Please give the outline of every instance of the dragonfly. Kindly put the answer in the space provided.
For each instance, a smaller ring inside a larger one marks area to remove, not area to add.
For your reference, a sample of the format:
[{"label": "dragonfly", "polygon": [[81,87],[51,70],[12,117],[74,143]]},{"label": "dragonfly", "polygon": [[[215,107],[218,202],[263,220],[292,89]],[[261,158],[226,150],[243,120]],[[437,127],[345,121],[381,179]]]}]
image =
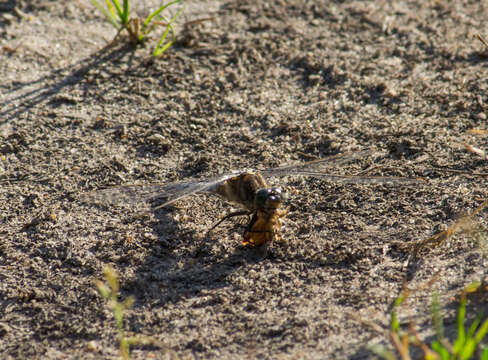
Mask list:
[{"label": "dragonfly", "polygon": [[253,171],[236,171],[210,178],[185,180],[166,184],[160,183],[129,185],[123,185],[94,191],[84,194],[83,200],[92,202],[116,204],[121,203],[132,204],[146,201],[153,202],[163,198],[163,203],[153,207],[154,210],[168,206],[180,200],[196,194],[214,194],[232,203],[238,204],[243,209],[228,214],[218,221],[210,230],[214,229],[224,221],[232,217],[245,215],[250,216],[250,220],[243,234],[242,245],[247,246],[258,246],[280,240],[283,224],[283,220],[290,207],[284,207],[284,203],[287,197],[280,187],[269,187],[264,178],[290,176],[301,176],[321,178],[334,182],[361,184],[389,183],[400,184],[418,183],[420,179],[404,177],[365,176],[359,175],[338,175],[332,174],[324,170],[333,165],[339,165],[374,154],[370,150],[336,155],[317,160]]}]

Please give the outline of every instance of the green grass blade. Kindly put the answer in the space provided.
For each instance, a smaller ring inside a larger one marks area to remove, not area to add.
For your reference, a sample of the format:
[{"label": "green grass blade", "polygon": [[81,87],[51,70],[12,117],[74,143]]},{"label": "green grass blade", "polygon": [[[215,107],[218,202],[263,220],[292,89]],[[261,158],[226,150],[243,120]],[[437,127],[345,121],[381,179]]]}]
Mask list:
[{"label": "green grass blade", "polygon": [[453,344],[453,355],[461,354],[460,353],[466,341],[464,325],[465,316],[466,308],[466,300],[464,296],[463,296],[460,301],[458,308],[457,317],[457,337]]},{"label": "green grass blade", "polygon": [[119,3],[118,0],[111,0],[117,12],[117,14],[122,24],[125,25],[124,19],[124,15]]},{"label": "green grass blade", "polygon": [[116,324],[116,325],[120,331],[121,330],[123,329],[123,310],[120,304],[115,304],[113,308],[113,313]]},{"label": "green grass blade", "polygon": [[484,347],[482,347],[480,358],[480,360],[488,360],[488,348]]},{"label": "green grass blade", "polygon": [[118,30],[120,26],[117,22],[113,14],[110,10],[110,8],[109,7],[107,11],[98,1],[94,0],[90,0],[90,1],[107,19],[112,25],[113,26]]},{"label": "green grass blade", "polygon": [[111,18],[113,19],[116,24],[117,22],[117,26],[118,28],[120,24],[118,23],[117,16],[116,16],[114,8],[110,0],[105,0],[105,2],[107,9],[110,14]]},{"label": "green grass blade", "polygon": [[112,18],[116,19],[116,17],[115,13],[114,8],[110,0],[105,0],[105,2],[106,6],[112,17]]},{"label": "green grass blade", "polygon": [[477,315],[469,327],[467,332],[466,334],[466,338],[468,339],[472,338],[481,321],[481,315]]},{"label": "green grass blade", "polygon": [[479,344],[486,334],[488,330],[488,319],[486,319],[482,324],[476,334],[474,338],[476,344]]},{"label": "green grass blade", "polygon": [[391,313],[391,317],[390,326],[393,332],[398,333],[399,329],[399,323],[397,315],[396,308],[400,306],[404,299],[404,295],[403,292],[395,299]]},{"label": "green grass blade", "polygon": [[437,341],[433,341],[431,344],[431,348],[439,355],[441,360],[449,360],[450,356],[449,351]]},{"label": "green grass blade", "polygon": [[[183,9],[179,9],[169,21],[163,34],[155,48],[153,52],[153,56],[156,57],[161,55],[162,54],[171,46],[175,39],[175,32],[172,26],[172,25],[181,12],[182,10]],[[161,46],[163,43],[169,31],[171,31],[171,40],[162,46]]]},{"label": "green grass blade", "polygon": [[466,360],[470,359],[476,347],[476,344],[474,340],[470,338],[468,338],[465,343],[458,357],[461,360]]},{"label": "green grass blade", "polygon": [[164,4],[146,17],[146,18],[142,25],[142,29],[143,29],[150,23],[152,19],[163,11],[163,10],[172,5],[180,2],[182,0],[176,0],[169,2],[166,4]]},{"label": "green grass blade", "polygon": [[166,43],[162,46],[161,46],[165,39],[169,30],[171,29],[173,31],[169,24],[168,25],[165,31],[159,41],[154,50],[152,55],[155,57],[159,56],[164,53],[165,50],[171,46],[174,40],[174,33],[172,33],[172,39]]},{"label": "green grass blade", "polygon": [[123,23],[125,24],[129,22],[129,0],[124,0],[123,7]]},{"label": "green grass blade", "polygon": [[391,319],[390,326],[392,331],[396,333],[398,333],[399,329],[399,322],[398,320],[396,311],[392,311],[391,314]]}]

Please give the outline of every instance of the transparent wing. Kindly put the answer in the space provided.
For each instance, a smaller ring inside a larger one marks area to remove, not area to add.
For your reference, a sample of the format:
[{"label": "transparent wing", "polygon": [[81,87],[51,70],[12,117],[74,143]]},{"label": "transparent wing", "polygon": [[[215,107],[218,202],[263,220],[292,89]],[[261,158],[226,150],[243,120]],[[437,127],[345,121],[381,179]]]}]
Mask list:
[{"label": "transparent wing", "polygon": [[267,177],[292,176],[306,176],[324,178],[331,181],[345,183],[410,183],[419,182],[420,179],[407,178],[403,177],[360,176],[338,175],[327,173],[325,170],[326,169],[333,165],[339,165],[374,154],[374,152],[369,150],[363,151],[341,154],[323,159],[291,165],[268,169],[260,170],[260,173]]},{"label": "transparent wing", "polygon": [[168,184],[151,184],[129,185],[118,186],[110,188],[92,191],[82,195],[81,200],[87,202],[115,204],[133,204],[160,199],[164,199],[163,203],[154,208],[155,209],[167,206],[181,199],[196,193],[212,192],[216,185],[226,180],[235,174],[227,174],[218,176],[205,180],[199,180],[176,182]]},{"label": "transparent wing", "polygon": [[318,171],[328,168],[332,165],[341,165],[348,162],[366,157],[373,154],[373,151],[367,150],[364,151],[354,152],[332,156],[322,159],[290,165],[287,165],[269,169],[259,170],[261,174],[272,177],[273,176],[302,175],[303,175],[303,172]]},{"label": "transparent wing", "polygon": [[[321,172],[307,171],[298,171],[289,175],[296,176],[308,176],[312,177],[323,178],[335,182],[344,183],[367,184],[383,183],[404,184],[418,183],[424,181],[424,180],[420,178],[416,178],[379,176],[365,176],[343,175],[329,174]],[[286,176],[283,173],[282,176]]]}]

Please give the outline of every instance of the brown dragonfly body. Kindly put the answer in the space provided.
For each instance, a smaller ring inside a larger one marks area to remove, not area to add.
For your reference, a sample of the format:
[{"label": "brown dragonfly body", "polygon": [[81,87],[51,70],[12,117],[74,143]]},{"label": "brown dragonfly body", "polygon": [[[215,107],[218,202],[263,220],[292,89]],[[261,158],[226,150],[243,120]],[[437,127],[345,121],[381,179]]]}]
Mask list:
[{"label": "brown dragonfly body", "polygon": [[229,214],[217,223],[214,227],[227,218],[240,215],[252,215],[251,219],[244,233],[242,244],[247,245],[259,245],[280,239],[283,218],[286,214],[288,209],[283,207],[284,195],[280,188],[268,186],[264,177],[295,176],[308,176],[328,179],[335,182],[356,183],[417,183],[419,179],[397,177],[353,176],[331,174],[323,169],[331,164],[339,164],[373,154],[369,151],[350,153],[298,164],[250,172],[236,172],[208,179],[185,181],[167,184],[156,184],[126,185],[95,191],[85,194],[84,200],[100,202],[119,203],[133,203],[143,201],[151,201],[162,198],[166,200],[163,203],[153,208],[156,209],[167,206],[179,200],[198,193],[205,193],[216,194],[229,201],[241,205],[242,211]]},{"label": "brown dragonfly body", "polygon": [[280,230],[282,226],[282,218],[287,214],[287,209],[281,209],[283,198],[281,189],[277,188],[269,188],[263,177],[260,173],[245,172],[221,182],[208,191],[214,192],[229,201],[240,204],[248,212],[237,212],[226,216],[223,220],[234,215],[252,215],[251,220],[243,236],[242,245],[260,245],[272,241],[280,240]]}]

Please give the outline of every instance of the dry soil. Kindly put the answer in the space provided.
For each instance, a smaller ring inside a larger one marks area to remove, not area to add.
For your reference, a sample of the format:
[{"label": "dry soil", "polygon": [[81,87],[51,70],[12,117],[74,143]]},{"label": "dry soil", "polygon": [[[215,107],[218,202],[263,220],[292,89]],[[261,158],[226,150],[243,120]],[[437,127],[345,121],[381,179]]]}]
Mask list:
[{"label": "dry soil", "polygon": [[[112,314],[93,284],[108,264],[120,275],[120,298],[134,297],[133,307],[125,312],[124,327],[127,335],[145,335],[154,342],[131,347],[134,359],[152,358],[371,359],[370,344],[390,345],[386,333],[391,305],[404,284],[415,290],[401,313],[402,324],[413,318],[421,338],[430,341],[429,306],[433,292],[438,292],[447,327],[454,322],[455,296],[471,281],[484,279],[487,265],[484,239],[485,225],[482,211],[466,230],[435,246],[414,253],[414,245],[453,224],[459,216],[471,212],[487,198],[487,160],[466,150],[462,143],[488,149],[488,136],[468,133],[470,129],[487,129],[488,51],[475,35],[485,35],[488,10],[485,1],[187,1],[177,24],[177,42],[158,60],[150,57],[155,38],[134,50],[122,41],[106,47],[116,32],[88,1],[0,1],[0,354],[2,359],[102,359],[119,357],[117,334]],[[189,178],[205,178],[237,169],[264,168],[368,149],[371,155],[326,169],[331,173],[422,178],[415,184],[343,184],[322,179],[290,177],[269,179],[289,192],[289,210],[282,242],[269,244],[266,250],[241,247],[240,242],[245,220],[232,219],[207,235],[208,228],[232,206],[212,196],[191,196],[166,209],[152,210],[145,202],[111,205],[79,201],[83,192],[131,183],[167,183]],[[138,1],[133,15],[144,16],[158,2]],[[482,309],[478,303],[470,314]]]}]

